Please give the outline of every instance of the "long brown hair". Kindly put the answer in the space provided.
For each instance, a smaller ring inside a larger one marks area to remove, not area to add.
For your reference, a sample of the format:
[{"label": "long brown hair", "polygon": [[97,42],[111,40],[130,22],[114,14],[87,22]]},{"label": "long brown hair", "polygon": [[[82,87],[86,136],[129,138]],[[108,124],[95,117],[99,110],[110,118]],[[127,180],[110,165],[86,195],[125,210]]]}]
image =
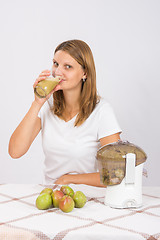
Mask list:
[{"label": "long brown hair", "polygon": [[[84,41],[78,40],[70,40],[62,43],[57,46],[54,53],[55,53],[60,50],[67,52],[71,57],[72,57],[81,65],[85,72],[87,76],[87,78],[85,82],[82,81],[82,86],[80,99],[79,106],[79,112],[75,121],[75,126],[79,126],[87,119],[94,109],[96,105],[99,100],[99,97],[97,93],[96,82],[96,74],[95,65],[92,53],[90,48]],[[58,117],[63,118],[62,115],[65,108],[65,101],[62,90],[60,90],[53,93],[53,97],[54,101],[53,107],[54,115],[55,113]]]}]

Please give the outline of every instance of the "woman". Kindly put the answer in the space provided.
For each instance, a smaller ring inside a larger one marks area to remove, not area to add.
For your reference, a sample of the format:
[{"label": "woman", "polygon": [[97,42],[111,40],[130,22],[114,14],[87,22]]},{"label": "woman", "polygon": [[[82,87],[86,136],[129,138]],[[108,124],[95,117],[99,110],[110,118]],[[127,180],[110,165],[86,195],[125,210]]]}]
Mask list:
[{"label": "woman", "polygon": [[[95,156],[98,148],[104,145],[115,142],[119,140],[121,130],[117,122],[111,107],[108,103],[97,95],[96,82],[96,74],[94,61],[92,53],[88,45],[84,42],[80,40],[72,40],[61,43],[56,49],[54,55],[52,72],[54,76],[59,76],[62,80],[48,96],[44,99],[38,98],[35,94],[35,98],[28,112],[11,137],[9,145],[9,153],[12,158],[18,158],[25,154],[40,131],[42,132],[42,143],[45,156],[45,166],[44,175],[46,184],[68,184],[72,183],[77,184],[85,184],[95,186],[101,186],[99,172],[97,172],[96,160]],[[51,74],[49,70],[44,70],[39,76],[34,84],[34,88],[38,82],[44,79]],[[47,101],[53,95],[53,108],[51,110]]]}]

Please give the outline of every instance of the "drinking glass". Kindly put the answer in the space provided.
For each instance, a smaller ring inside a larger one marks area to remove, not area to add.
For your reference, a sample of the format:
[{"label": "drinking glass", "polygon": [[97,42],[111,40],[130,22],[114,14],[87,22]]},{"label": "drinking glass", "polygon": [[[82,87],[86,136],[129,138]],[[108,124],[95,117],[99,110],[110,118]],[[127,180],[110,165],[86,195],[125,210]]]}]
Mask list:
[{"label": "drinking glass", "polygon": [[34,89],[34,93],[39,97],[41,98],[45,98],[59,83],[61,81],[60,77],[56,76],[58,77],[54,77],[52,74],[52,69],[51,72],[50,76],[47,77],[43,80],[39,82],[38,83],[35,87]]}]

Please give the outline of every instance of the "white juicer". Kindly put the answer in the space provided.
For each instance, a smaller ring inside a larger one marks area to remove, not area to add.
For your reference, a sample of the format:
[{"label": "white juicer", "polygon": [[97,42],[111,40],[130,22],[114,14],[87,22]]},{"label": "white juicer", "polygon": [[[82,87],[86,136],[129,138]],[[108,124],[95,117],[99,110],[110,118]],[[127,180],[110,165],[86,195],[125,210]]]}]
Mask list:
[{"label": "white juicer", "polygon": [[100,148],[97,153],[98,169],[99,167],[101,182],[102,184],[107,186],[104,204],[114,208],[137,208],[142,206],[142,181],[143,165],[146,160],[147,156],[142,149],[126,141],[125,142],[120,140],[118,142],[106,145]]}]

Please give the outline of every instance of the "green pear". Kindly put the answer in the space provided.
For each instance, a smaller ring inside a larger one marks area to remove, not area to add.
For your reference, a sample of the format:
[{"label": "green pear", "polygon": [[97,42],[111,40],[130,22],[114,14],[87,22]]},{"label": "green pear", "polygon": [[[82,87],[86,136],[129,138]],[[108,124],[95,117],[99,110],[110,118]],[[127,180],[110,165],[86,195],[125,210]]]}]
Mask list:
[{"label": "green pear", "polygon": [[53,190],[52,196],[51,194],[53,202],[53,206],[57,208],[59,207],[59,203],[60,199],[64,196],[63,192],[59,190],[55,190],[54,192]]},{"label": "green pear", "polygon": [[59,207],[62,211],[67,213],[72,211],[74,208],[74,203],[73,199],[69,196],[68,195],[64,195],[60,200],[59,203]]},{"label": "green pear", "polygon": [[75,203],[75,207],[78,208],[82,208],[85,204],[87,200],[86,197],[84,193],[80,191],[76,191],[73,197],[73,199]]},{"label": "green pear", "polygon": [[43,193],[39,195],[36,200],[36,207],[41,210],[45,210],[50,208],[52,205],[52,198],[50,194],[48,193]]},{"label": "green pear", "polygon": [[54,191],[50,188],[45,188],[41,191],[40,195],[42,193],[49,193],[51,195],[53,192]]},{"label": "green pear", "polygon": [[68,196],[73,197],[74,193],[73,189],[70,187],[66,185],[65,185],[61,187],[60,192],[61,190],[64,194],[65,195],[70,195]]}]

